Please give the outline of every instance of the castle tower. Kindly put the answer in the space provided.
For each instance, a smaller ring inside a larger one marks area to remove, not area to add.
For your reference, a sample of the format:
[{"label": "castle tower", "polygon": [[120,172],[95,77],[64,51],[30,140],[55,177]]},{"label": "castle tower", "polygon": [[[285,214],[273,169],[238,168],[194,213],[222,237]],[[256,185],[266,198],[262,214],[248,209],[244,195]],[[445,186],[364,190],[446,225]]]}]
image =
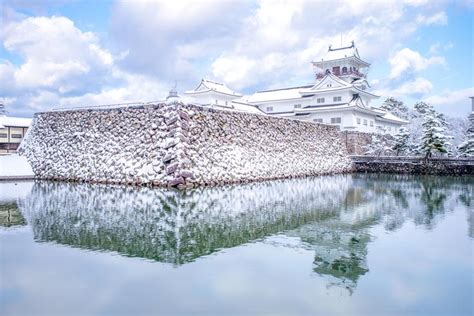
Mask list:
[{"label": "castle tower", "polygon": [[326,74],[331,73],[335,75],[349,83],[351,83],[359,79],[365,79],[366,75],[366,69],[370,68],[370,63],[366,62],[360,58],[359,54],[354,42],[353,40],[350,45],[346,47],[334,48],[330,45],[326,54],[320,61],[313,61],[312,63],[315,73],[315,80],[323,79]]}]

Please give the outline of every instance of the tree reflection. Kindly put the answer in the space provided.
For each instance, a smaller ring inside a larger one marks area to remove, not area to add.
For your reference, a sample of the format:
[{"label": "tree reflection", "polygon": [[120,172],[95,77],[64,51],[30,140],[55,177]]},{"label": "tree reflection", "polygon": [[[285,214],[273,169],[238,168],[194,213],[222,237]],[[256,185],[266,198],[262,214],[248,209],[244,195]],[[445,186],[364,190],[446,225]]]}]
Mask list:
[{"label": "tree reflection", "polygon": [[21,226],[26,225],[26,221],[19,210],[16,202],[0,202],[0,226],[4,227],[8,227]]},{"label": "tree reflection", "polygon": [[114,251],[130,256],[134,256],[178,264],[182,264],[224,248],[228,248],[256,240],[324,218],[334,216],[345,197],[345,192],[350,185],[350,178],[343,176],[268,182],[237,186],[230,186],[215,188],[203,188],[187,191],[121,187],[81,184],[45,182],[36,182],[31,193],[22,203],[22,208],[33,230],[35,238],[42,241],[52,241],[76,247]]},{"label": "tree reflection", "polygon": [[[275,234],[283,234],[290,237],[296,237],[298,244],[282,241],[283,246],[314,250],[313,272],[326,279],[327,284],[345,289],[352,293],[356,288],[359,279],[370,271],[367,264],[368,246],[371,241],[371,228],[380,224],[388,232],[396,231],[408,221],[431,229],[442,216],[453,199],[463,201],[468,208],[472,202],[472,178],[457,179],[446,177],[417,177],[402,175],[357,175],[351,175],[308,178],[209,188],[200,188],[186,191],[114,186],[36,181],[30,194],[19,203],[22,212],[32,228],[36,241],[51,241],[69,246],[102,251],[114,251],[126,256],[139,257],[179,265],[191,262],[198,258],[220,250],[259,240]],[[470,233],[472,237],[472,212],[470,212],[471,228]]]}]

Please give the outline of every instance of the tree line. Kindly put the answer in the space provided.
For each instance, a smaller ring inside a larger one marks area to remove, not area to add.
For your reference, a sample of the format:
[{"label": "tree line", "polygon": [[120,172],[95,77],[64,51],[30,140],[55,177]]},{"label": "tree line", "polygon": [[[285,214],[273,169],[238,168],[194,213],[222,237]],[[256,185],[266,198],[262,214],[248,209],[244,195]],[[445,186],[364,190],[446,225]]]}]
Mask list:
[{"label": "tree line", "polygon": [[423,156],[427,159],[436,156],[465,157],[474,157],[474,112],[471,113],[467,119],[447,117],[443,114],[436,111],[433,106],[425,102],[417,102],[410,110],[403,102],[389,96],[382,105],[381,108],[401,118],[411,122],[405,126],[401,127],[395,135],[389,135],[383,128],[379,128],[378,133],[373,134],[371,143],[365,147],[365,154],[370,155]]}]

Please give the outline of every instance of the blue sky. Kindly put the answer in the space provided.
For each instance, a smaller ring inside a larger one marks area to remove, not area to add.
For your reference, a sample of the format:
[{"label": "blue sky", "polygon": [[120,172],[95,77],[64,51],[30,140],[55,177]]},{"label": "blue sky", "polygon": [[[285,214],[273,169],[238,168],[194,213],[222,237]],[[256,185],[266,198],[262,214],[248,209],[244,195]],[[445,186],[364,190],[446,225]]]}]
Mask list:
[{"label": "blue sky", "polygon": [[202,77],[222,81],[235,90],[248,94],[260,89],[306,84],[313,80],[310,61],[319,59],[331,44],[337,46],[354,40],[362,58],[372,64],[368,78],[374,92],[382,96],[374,106],[388,96],[395,96],[411,106],[420,99],[432,103],[439,111],[452,116],[466,116],[470,110],[469,96],[474,96],[473,43],[473,21],[474,1],[430,1],[426,0],[382,1],[222,1],[218,2],[206,1],[65,1],[61,0],[7,1],[1,2],[0,42],[0,97],[11,115],[30,116],[35,112],[60,107],[143,101],[162,100],[177,80],[180,94],[195,87]]}]

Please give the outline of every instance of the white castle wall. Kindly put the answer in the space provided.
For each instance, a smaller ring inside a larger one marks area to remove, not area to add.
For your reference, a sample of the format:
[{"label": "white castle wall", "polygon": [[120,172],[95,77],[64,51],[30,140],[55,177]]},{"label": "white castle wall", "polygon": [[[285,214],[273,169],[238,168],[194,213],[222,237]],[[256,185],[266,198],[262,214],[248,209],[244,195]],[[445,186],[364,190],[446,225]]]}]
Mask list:
[{"label": "white castle wall", "polygon": [[19,152],[26,156],[37,178],[76,181],[139,184],[165,186],[193,186],[256,181],[324,174],[348,172],[352,167],[336,127],[260,115],[208,109],[198,106],[176,103],[172,104],[155,104],[123,108],[46,112],[37,114]]}]

